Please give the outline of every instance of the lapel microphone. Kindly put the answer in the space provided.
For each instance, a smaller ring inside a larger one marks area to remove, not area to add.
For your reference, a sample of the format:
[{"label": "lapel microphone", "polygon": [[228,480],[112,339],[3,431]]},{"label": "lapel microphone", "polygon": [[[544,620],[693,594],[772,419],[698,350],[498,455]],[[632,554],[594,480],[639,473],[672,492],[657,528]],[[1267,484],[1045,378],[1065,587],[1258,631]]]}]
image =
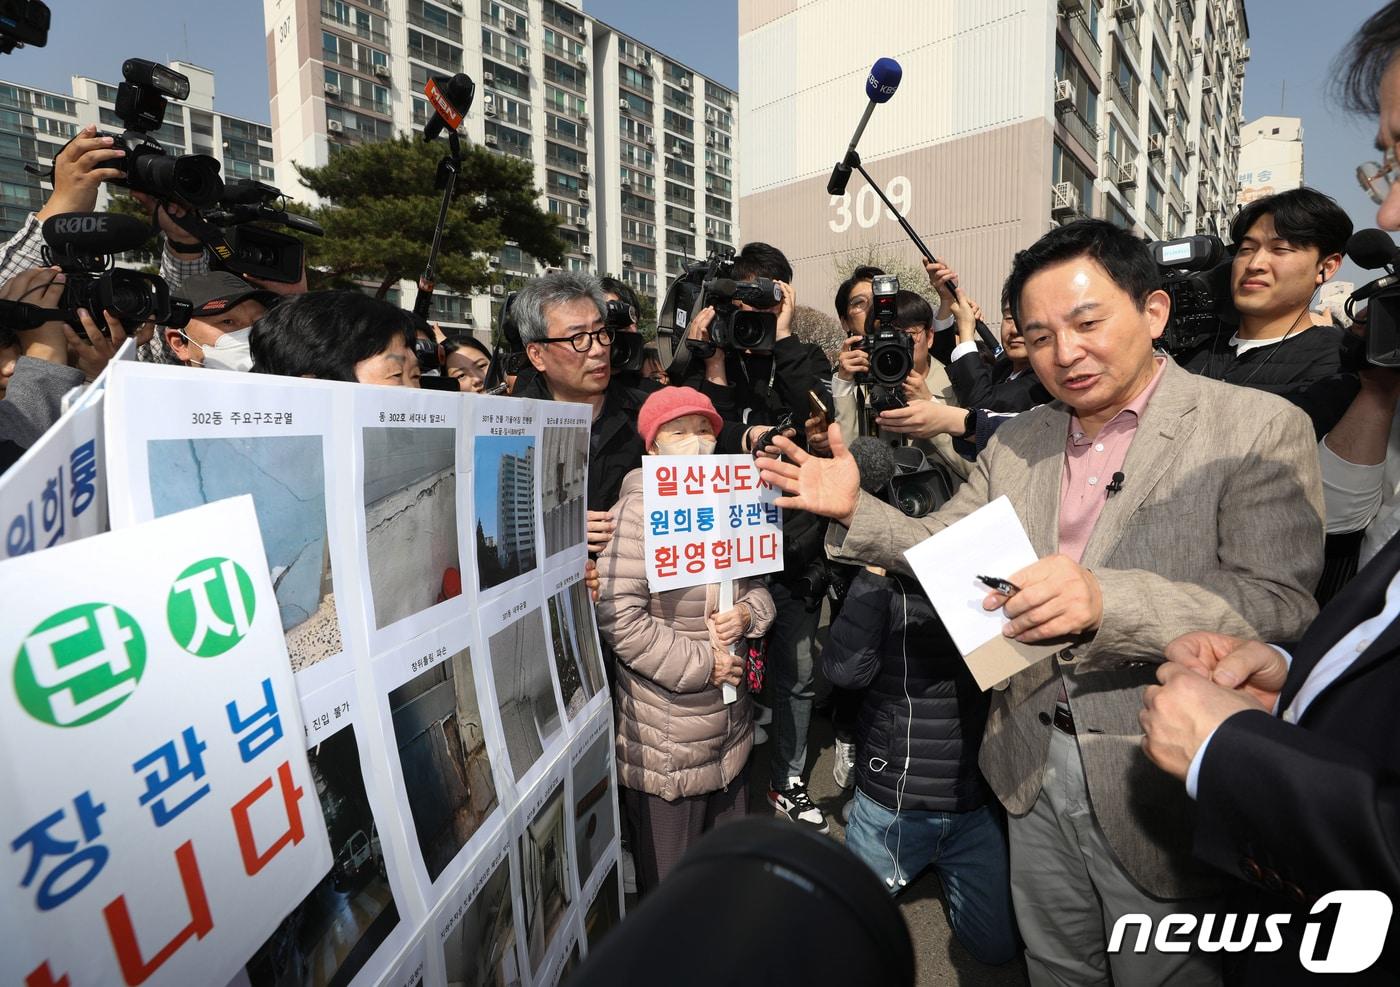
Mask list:
[{"label": "lapel microphone", "polygon": [[1111,482],[1106,485],[1105,489],[1107,498],[1116,493],[1121,492],[1125,477],[1122,472],[1115,472],[1112,476]]}]

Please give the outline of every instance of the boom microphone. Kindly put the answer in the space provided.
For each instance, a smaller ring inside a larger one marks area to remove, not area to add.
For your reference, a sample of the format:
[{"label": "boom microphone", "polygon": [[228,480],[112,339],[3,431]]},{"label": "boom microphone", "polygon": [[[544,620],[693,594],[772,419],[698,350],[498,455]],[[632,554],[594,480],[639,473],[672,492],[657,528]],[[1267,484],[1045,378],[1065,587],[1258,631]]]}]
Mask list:
[{"label": "boom microphone", "polygon": [[857,145],[876,105],[887,102],[894,94],[902,78],[902,68],[893,58],[881,57],[874,65],[866,81],[866,91],[869,102],[858,124],[843,160],[836,165],[827,186],[828,194],[835,195],[844,195],[855,162],[854,157]]},{"label": "boom microphone", "polygon": [[424,88],[424,92],[435,110],[435,114],[426,124],[423,131],[423,138],[427,143],[435,140],[446,126],[456,132],[474,99],[475,85],[469,76],[464,73],[457,73],[443,86],[436,77],[430,78]]},{"label": "boom microphone", "polygon": [[1400,259],[1400,250],[1389,235],[1381,230],[1372,228],[1357,231],[1351,236],[1346,245],[1345,252],[1352,261],[1364,269],[1372,270],[1394,266]]},{"label": "boom microphone", "polygon": [[859,436],[850,443],[849,450],[857,465],[860,477],[860,488],[868,493],[879,494],[896,474],[896,465],[892,449],[882,440],[873,436]]},{"label": "boom microphone", "polygon": [[55,215],[44,221],[41,235],[54,254],[98,255],[113,254],[140,248],[151,236],[153,231],[151,226],[137,218],[120,214],[75,212]]}]

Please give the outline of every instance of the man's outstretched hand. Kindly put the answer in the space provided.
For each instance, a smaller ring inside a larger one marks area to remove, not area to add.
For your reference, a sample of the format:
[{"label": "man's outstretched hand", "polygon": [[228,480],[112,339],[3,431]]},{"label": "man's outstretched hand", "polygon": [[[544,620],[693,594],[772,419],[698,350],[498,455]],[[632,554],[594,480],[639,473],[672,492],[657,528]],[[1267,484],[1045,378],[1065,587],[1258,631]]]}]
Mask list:
[{"label": "man's outstretched hand", "polygon": [[859,494],[859,468],[844,443],[839,424],[832,424],[828,433],[831,458],[812,456],[783,435],[776,437],[773,442],[785,459],[759,458],[761,478],[788,495],[777,499],[777,506],[807,511],[817,515],[834,519],[848,527],[852,522]]}]

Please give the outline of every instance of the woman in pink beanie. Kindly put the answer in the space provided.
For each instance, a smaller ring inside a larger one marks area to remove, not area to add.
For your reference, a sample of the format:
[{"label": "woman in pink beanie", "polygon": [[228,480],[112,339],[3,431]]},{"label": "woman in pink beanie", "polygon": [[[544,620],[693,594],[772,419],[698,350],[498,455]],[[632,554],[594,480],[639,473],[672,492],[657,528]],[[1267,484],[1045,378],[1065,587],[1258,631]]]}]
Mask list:
[{"label": "woman in pink beanie", "polygon": [[[774,618],[774,603],[760,580],[736,582],[734,609],[717,614],[718,584],[651,593],[648,588],[644,552],[642,468],[627,474],[613,513],[619,529],[598,561],[601,586],[597,609],[599,629],[618,657],[615,700],[618,720],[616,755],[624,808],[630,819],[639,888],[644,893],[666,876],[692,842],[716,824],[747,813],[746,765],[752,746],[752,712],[742,658],[730,650],[743,637],[763,636]],[[667,387],[653,393],[639,410],[638,429],[651,455],[707,455],[713,452],[721,420],[709,398],[690,387]],[[725,705],[721,684],[737,686],[738,701]]]}]

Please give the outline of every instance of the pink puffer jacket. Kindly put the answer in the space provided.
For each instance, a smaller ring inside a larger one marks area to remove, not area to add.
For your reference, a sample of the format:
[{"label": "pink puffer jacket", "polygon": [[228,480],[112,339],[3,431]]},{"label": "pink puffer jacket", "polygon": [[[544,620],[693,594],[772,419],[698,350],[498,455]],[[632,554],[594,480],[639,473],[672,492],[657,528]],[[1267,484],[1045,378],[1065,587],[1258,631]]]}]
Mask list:
[{"label": "pink puffer jacket", "polygon": [[[634,470],[625,478],[614,513],[618,528],[598,562],[601,584],[597,613],[600,632],[618,656],[615,701],[619,723],[616,750],[620,784],[669,800],[716,791],[726,787],[742,769],[752,748],[751,705],[745,681],[740,683],[738,701],[725,706],[720,688],[709,683],[713,662],[706,616],[717,610],[718,585],[698,586],[653,595],[648,589],[644,553],[642,469]],[[759,581],[743,580],[735,585],[735,601],[747,604],[754,615],[749,635],[763,636],[773,620],[775,608],[767,589]]]}]

